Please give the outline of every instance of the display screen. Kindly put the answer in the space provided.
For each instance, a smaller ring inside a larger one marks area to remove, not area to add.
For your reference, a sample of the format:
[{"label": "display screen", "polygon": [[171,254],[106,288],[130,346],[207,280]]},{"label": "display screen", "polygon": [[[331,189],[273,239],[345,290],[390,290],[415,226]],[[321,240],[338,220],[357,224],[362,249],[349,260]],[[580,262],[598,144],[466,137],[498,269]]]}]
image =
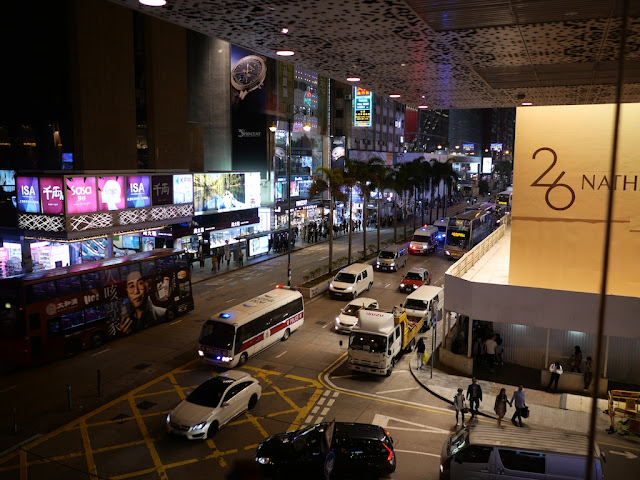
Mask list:
[{"label": "display screen", "polygon": [[260,172],[251,172],[249,173],[216,173],[194,174],[194,206],[196,215],[207,213],[240,210],[259,207],[261,199],[260,192]]},{"label": "display screen", "polygon": [[173,203],[173,175],[153,175],[151,181],[151,196],[153,205],[168,205]]},{"label": "display screen", "polygon": [[64,202],[63,179],[59,177],[40,177],[40,194],[42,209],[42,213],[48,214],[59,215],[64,214]]},{"label": "display screen", "polygon": [[483,157],[482,162],[482,173],[487,174],[493,173],[492,172],[492,158],[490,157]]},{"label": "display screen", "polygon": [[32,213],[39,213],[40,211],[38,177],[17,177],[16,183],[17,197],[17,206],[19,212]]},{"label": "display screen", "polygon": [[66,203],[67,213],[71,214],[95,212],[97,210],[96,191],[96,177],[66,177]]},{"label": "display screen", "polygon": [[491,143],[490,146],[491,151],[501,152],[502,150],[502,143]]},{"label": "display screen", "polygon": [[123,248],[128,249],[140,249],[140,237],[136,235],[137,236],[129,235],[124,235],[122,238],[122,242]]},{"label": "display screen", "polygon": [[354,127],[368,127],[372,126],[373,97],[372,92],[359,87],[354,87],[354,99],[353,103],[354,107]]},{"label": "display screen", "polygon": [[150,177],[148,176],[127,176],[127,185],[126,208],[132,208],[149,207],[151,204]]},{"label": "display screen", "polygon": [[125,208],[125,197],[124,176],[111,176],[109,177],[98,177],[98,202],[99,210],[106,211],[120,210]]},{"label": "display screen", "polygon": [[193,176],[190,174],[183,175],[173,175],[173,195],[175,204],[184,204],[193,202]]},{"label": "display screen", "polygon": [[465,144],[467,143],[463,144],[463,151],[466,152],[473,152],[474,150],[474,144]]}]

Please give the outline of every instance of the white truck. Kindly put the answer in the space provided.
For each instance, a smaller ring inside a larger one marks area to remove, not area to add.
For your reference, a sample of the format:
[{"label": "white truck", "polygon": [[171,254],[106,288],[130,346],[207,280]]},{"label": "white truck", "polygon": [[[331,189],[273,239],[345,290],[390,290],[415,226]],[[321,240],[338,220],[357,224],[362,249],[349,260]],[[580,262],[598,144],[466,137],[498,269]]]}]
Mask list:
[{"label": "white truck", "polygon": [[417,333],[421,330],[424,323],[424,318],[416,322],[406,320],[407,316],[404,309],[400,307],[395,307],[391,310],[375,310],[361,309],[358,313],[358,321],[352,330],[349,340],[347,365],[351,370],[381,375],[389,375],[399,357],[403,351],[411,351],[415,345]]}]

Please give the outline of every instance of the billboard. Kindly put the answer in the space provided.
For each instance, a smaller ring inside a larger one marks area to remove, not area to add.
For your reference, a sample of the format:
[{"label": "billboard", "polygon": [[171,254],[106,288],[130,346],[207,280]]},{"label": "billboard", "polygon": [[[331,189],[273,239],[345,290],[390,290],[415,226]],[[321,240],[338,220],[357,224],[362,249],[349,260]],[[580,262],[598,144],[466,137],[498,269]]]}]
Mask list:
[{"label": "billboard", "polygon": [[206,173],[193,175],[194,183],[194,207],[196,215],[219,212],[256,208],[260,206],[260,175],[258,171],[249,173]]},{"label": "billboard", "polygon": [[485,174],[491,174],[492,172],[492,157],[483,157],[482,160],[482,173]]},{"label": "billboard", "polygon": [[193,176],[190,174],[183,174],[179,175],[173,175],[173,204],[184,204],[193,202]]},{"label": "billboard", "polygon": [[472,143],[464,143],[463,146],[463,152],[474,152],[474,144]]},{"label": "billboard", "polygon": [[17,177],[16,181],[17,199],[17,208],[19,212],[30,213],[39,213],[40,211],[38,177]]},{"label": "billboard", "polygon": [[138,176],[127,176],[126,208],[130,208],[149,207],[151,204],[150,177],[145,175],[140,175]]},{"label": "billboard", "polygon": [[354,127],[371,127],[372,125],[373,96],[372,92],[360,87],[354,87],[353,102],[354,114],[353,112],[354,122]]},{"label": "billboard", "polygon": [[173,195],[173,175],[154,175],[151,179],[151,198],[153,206],[162,205],[168,205],[173,203],[174,196]]},{"label": "billboard", "polygon": [[107,211],[120,210],[125,208],[125,197],[124,176],[110,176],[108,177],[98,177],[98,206],[100,211]]},{"label": "billboard", "polygon": [[96,177],[66,177],[66,208],[68,214],[89,213],[97,211],[96,190]]},{"label": "billboard", "polygon": [[503,143],[491,143],[490,145],[490,149],[491,151],[502,152]]},{"label": "billboard", "polygon": [[40,177],[40,195],[42,207],[42,213],[46,214],[59,215],[64,214],[64,202],[63,179],[60,177]]}]

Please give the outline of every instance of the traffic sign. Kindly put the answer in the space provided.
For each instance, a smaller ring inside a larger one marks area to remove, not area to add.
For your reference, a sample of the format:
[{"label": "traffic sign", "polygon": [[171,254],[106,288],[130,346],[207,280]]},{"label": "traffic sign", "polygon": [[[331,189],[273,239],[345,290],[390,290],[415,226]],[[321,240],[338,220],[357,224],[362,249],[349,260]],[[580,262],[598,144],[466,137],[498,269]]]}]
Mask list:
[{"label": "traffic sign", "polygon": [[330,451],[326,457],[325,463],[324,466],[324,473],[326,478],[330,478],[332,471],[334,467],[335,460],[335,456],[333,451]]}]

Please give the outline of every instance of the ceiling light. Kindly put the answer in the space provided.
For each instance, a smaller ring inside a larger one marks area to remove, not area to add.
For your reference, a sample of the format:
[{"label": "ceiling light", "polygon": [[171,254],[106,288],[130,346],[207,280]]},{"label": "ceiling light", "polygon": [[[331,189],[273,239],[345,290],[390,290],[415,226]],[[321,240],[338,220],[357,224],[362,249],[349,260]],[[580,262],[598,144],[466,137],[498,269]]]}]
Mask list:
[{"label": "ceiling light", "polygon": [[166,5],[166,0],[139,0],[139,3],[143,5],[148,6],[157,7]]},{"label": "ceiling light", "polygon": [[534,104],[531,102],[522,102],[522,106],[531,106]]},{"label": "ceiling light", "polygon": [[401,63],[401,67],[405,67],[407,65],[405,63]]},{"label": "ceiling light", "polygon": [[392,94],[391,93],[390,98],[399,98],[402,96],[399,94]]},{"label": "ceiling light", "polygon": [[269,130],[274,133],[277,131],[277,125],[274,124],[269,126]]},{"label": "ceiling light", "polygon": [[292,56],[296,53],[294,51],[290,50],[279,50],[275,53],[279,56]]},{"label": "ceiling light", "polygon": [[281,30],[282,35],[283,34],[287,34],[289,33],[289,29],[285,27],[284,26]]},{"label": "ceiling light", "polygon": [[360,81],[360,77],[355,77],[356,76],[352,77],[347,77],[346,81],[351,82],[358,82]]},{"label": "ceiling light", "polygon": [[311,129],[311,125],[307,123],[306,122],[303,126],[303,130],[306,132],[309,132]]},{"label": "ceiling light", "polygon": [[424,95],[421,96],[422,100],[423,99],[427,97]]},{"label": "ceiling light", "polygon": [[420,105],[419,104],[418,109],[428,109],[428,105]]}]

